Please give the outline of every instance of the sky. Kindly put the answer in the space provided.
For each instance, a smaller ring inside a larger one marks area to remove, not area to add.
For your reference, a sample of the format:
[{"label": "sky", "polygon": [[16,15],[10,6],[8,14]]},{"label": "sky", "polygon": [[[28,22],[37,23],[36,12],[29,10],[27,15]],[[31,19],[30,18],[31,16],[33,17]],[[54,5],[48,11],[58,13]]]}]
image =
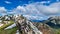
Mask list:
[{"label": "sky", "polygon": [[60,16],[60,0],[0,0],[0,15],[12,14],[16,15],[14,14],[21,14],[29,19],[33,19],[42,20],[46,19],[51,16]]}]

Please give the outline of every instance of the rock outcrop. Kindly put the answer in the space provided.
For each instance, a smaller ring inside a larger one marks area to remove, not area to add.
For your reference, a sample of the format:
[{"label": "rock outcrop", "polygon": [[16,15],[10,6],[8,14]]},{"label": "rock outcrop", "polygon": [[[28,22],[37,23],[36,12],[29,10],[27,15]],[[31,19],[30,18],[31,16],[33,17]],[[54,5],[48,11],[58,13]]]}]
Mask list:
[{"label": "rock outcrop", "polygon": [[19,16],[16,18],[15,19],[16,24],[19,30],[20,34],[41,34],[43,33],[39,30],[38,29],[38,28],[34,26],[31,22],[21,15],[22,16]]}]

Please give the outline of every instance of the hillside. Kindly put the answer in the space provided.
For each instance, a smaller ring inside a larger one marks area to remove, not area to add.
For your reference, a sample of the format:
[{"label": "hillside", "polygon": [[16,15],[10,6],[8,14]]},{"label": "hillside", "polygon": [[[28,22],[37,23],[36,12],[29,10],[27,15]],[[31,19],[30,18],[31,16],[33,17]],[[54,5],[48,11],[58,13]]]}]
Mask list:
[{"label": "hillside", "polygon": [[[21,15],[16,15],[18,16],[8,16],[0,17],[0,23],[3,24],[0,28],[0,33],[2,34],[16,34],[17,32],[21,34],[60,34],[60,16],[56,16],[50,17],[46,20],[45,20],[38,22],[33,22],[29,20]],[[8,18],[7,19],[7,17],[8,17]],[[16,25],[13,25],[14,24]],[[4,32],[5,33],[3,33],[3,32]]]}]

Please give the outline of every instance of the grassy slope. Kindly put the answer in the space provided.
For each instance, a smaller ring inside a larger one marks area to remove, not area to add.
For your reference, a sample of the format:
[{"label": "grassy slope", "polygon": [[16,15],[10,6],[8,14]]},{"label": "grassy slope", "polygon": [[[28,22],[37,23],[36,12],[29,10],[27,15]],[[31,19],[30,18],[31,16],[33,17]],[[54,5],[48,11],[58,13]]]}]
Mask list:
[{"label": "grassy slope", "polygon": [[17,27],[12,28],[12,29],[5,30],[3,29],[13,24],[15,22],[11,21],[10,20],[11,23],[3,25],[4,26],[0,27],[0,34],[15,34],[17,29]]},{"label": "grassy slope", "polygon": [[10,22],[9,24],[4,24],[1,28],[0,26],[0,30],[5,28],[13,24],[15,22],[11,21]]},{"label": "grassy slope", "polygon": [[54,33],[56,34],[60,34],[60,28],[58,29],[54,29]]},{"label": "grassy slope", "polygon": [[17,27],[14,27],[14,28],[6,30],[0,30],[0,34],[15,34],[17,29]]}]

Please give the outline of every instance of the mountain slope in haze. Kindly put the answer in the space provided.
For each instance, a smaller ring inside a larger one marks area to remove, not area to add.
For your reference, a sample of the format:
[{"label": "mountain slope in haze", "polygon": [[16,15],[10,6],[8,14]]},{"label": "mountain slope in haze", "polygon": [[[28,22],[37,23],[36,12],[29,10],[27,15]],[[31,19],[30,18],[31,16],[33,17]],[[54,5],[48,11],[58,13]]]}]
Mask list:
[{"label": "mountain slope in haze", "polygon": [[[41,23],[37,23],[37,27],[41,30],[42,30],[44,34],[60,34],[60,16],[54,16],[50,17],[46,20],[42,21]],[[41,26],[41,24],[42,24],[42,25]]]}]

